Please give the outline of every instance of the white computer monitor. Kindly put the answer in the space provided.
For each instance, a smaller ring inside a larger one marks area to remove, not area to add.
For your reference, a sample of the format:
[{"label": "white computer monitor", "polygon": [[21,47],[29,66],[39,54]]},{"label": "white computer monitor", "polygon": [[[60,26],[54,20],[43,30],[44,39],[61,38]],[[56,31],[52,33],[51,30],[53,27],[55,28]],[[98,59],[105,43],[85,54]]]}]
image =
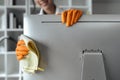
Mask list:
[{"label": "white computer monitor", "polygon": [[45,72],[39,72],[33,75],[28,75],[27,73],[24,77],[24,79],[28,80],[81,80],[81,57],[82,51],[86,49],[90,50],[91,49],[97,50],[98,49],[102,50],[104,60],[105,70],[107,80],[120,80],[120,16],[102,15],[98,15],[84,16],[79,20],[77,24],[75,24],[71,27],[66,27],[64,23],[63,25],[61,22],[61,18],[60,16],[50,15],[46,15],[42,16],[38,15],[33,15],[29,16],[24,16],[24,34],[36,41],[38,47],[41,52],[47,63],[48,64],[46,69]]}]

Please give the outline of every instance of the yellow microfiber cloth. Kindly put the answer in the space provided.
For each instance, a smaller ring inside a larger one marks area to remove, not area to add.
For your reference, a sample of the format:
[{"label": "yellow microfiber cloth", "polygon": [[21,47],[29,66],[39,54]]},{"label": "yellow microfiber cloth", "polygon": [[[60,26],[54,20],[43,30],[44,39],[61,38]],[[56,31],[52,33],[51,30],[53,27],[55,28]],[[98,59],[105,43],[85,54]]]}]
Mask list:
[{"label": "yellow microfiber cloth", "polygon": [[[42,58],[40,53],[34,41],[27,37],[28,36],[22,35],[20,36],[20,40],[23,40],[25,44],[25,48],[26,46],[28,50],[28,53],[26,55],[22,55],[25,56],[17,59],[20,60],[20,64],[23,71],[24,72],[31,73],[35,73],[36,70],[43,71],[44,71],[45,65]],[[16,49],[17,57],[20,53],[21,54],[20,52],[18,55],[17,51],[20,49]]]}]

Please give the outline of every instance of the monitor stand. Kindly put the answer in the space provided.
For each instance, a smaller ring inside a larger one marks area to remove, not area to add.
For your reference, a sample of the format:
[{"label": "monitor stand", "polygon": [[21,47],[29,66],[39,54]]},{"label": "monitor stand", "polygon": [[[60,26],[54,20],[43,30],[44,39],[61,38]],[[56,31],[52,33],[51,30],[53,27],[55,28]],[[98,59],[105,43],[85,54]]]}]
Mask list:
[{"label": "monitor stand", "polygon": [[82,64],[83,62],[82,67],[82,73],[81,77],[82,79],[80,80],[106,80],[105,70],[104,65],[102,51],[98,50],[84,50],[82,56]]}]

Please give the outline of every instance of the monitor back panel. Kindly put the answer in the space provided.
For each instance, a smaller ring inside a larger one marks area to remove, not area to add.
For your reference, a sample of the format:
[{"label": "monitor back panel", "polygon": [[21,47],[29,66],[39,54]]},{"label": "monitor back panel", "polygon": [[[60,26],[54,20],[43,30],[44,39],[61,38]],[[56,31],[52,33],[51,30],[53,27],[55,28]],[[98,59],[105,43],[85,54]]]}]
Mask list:
[{"label": "monitor back panel", "polygon": [[47,63],[47,66],[45,72],[37,72],[37,73],[33,75],[25,74],[24,77],[25,80],[81,80],[81,75],[82,69],[81,64],[81,54],[83,50],[88,49],[88,50],[92,49],[96,50],[99,49],[103,51],[104,62],[105,66],[106,75],[108,80],[120,80],[120,62],[119,64],[120,58],[120,25],[119,21],[115,21],[114,19],[110,19],[113,21],[109,21],[107,20],[105,21],[101,19],[104,18],[104,16],[101,18],[100,16],[101,21],[100,22],[98,18],[96,22],[96,17],[93,17],[91,20],[89,17],[85,19],[84,20],[84,16],[81,20],[81,22],[79,22],[73,26],[69,28],[66,27],[65,24],[61,24],[60,19],[60,17],[52,16],[39,16],[35,15],[37,16],[25,16],[24,21],[24,34],[36,41],[36,43],[42,55]]}]

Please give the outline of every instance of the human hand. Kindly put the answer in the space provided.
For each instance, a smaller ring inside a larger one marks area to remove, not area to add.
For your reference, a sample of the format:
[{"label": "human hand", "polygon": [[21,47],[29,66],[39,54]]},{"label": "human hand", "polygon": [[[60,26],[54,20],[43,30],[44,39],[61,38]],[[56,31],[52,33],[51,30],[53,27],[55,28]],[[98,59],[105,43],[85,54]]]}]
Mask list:
[{"label": "human hand", "polygon": [[25,44],[24,40],[20,40],[17,42],[17,46],[15,52],[16,52],[17,60],[21,60],[22,59],[27,55],[29,50],[28,49],[25,45]]},{"label": "human hand", "polygon": [[77,22],[82,15],[84,13],[80,10],[76,9],[68,9],[70,10],[66,10],[62,12],[61,19],[62,23],[66,23],[67,28],[68,27],[71,26]]}]

